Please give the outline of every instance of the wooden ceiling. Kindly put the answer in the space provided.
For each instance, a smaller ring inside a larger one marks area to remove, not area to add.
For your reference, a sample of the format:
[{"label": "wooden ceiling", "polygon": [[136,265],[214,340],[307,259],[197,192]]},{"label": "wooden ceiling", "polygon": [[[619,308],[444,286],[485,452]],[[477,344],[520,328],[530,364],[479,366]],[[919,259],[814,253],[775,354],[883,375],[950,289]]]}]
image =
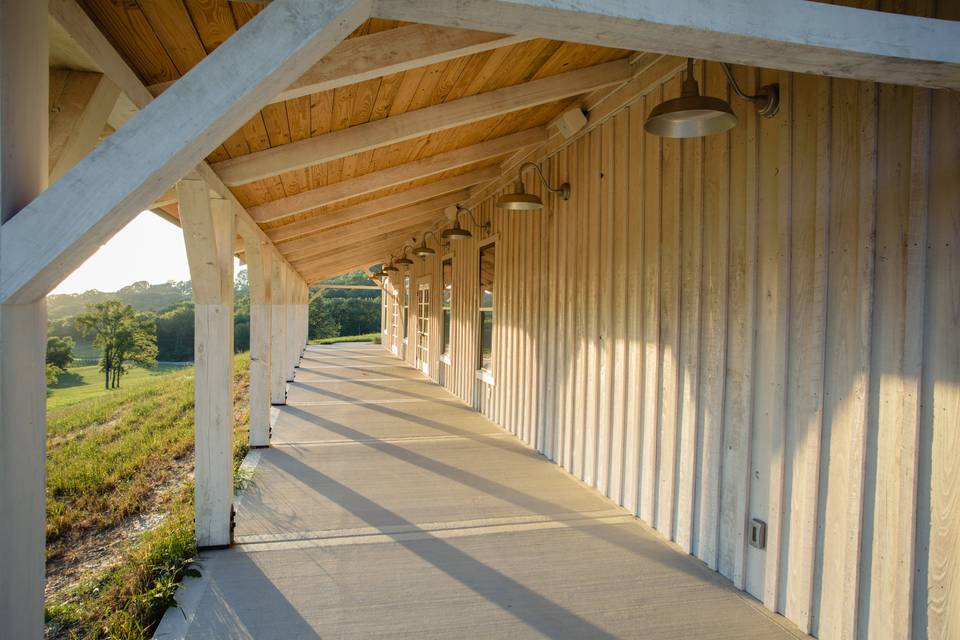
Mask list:
[{"label": "wooden ceiling", "polygon": [[[360,152],[314,163],[251,181],[225,182],[287,257],[321,260],[335,250],[338,229],[348,237],[351,246],[366,233],[376,238],[384,228],[403,237],[442,218],[442,211],[427,212],[431,203],[450,202],[475,180],[490,181],[501,161],[516,149],[487,151],[474,161],[422,177],[347,196],[355,181],[344,185],[345,193],[320,200],[326,204],[270,219],[262,205],[314,190],[545,125],[579,99],[569,92],[563,97],[518,109],[380,146],[379,142]],[[633,52],[540,39],[515,41],[508,45],[368,79],[359,82],[268,104],[206,158],[217,173],[231,164],[227,161],[458,100],[626,58]],[[217,0],[79,0],[82,7],[152,93],[162,92],[261,10],[265,4]],[[349,37],[360,38],[408,26],[391,20],[369,19]],[[377,261],[384,254],[381,244],[371,243],[369,253],[354,248],[344,267]],[[304,220],[327,220],[320,230]],[[176,203],[162,207],[176,216]]]}]

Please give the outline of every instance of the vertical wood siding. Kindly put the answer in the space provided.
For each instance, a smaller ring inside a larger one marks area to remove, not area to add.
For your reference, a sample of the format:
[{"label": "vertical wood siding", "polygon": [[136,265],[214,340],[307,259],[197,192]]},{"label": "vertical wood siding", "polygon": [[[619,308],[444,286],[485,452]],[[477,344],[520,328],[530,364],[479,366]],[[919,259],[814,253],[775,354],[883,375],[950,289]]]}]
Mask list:
[{"label": "vertical wood siding", "polygon": [[[825,638],[960,637],[960,341],[960,102],[956,94],[742,68],[734,71],[747,92],[778,81],[783,102],[778,117],[762,121],[745,102],[732,98],[740,124],[727,134],[683,141],[650,137],[641,127],[650,107],[680,92],[679,78],[670,78],[541,163],[547,176],[573,184],[572,198],[564,203],[525,174],[527,188],[548,203],[540,213],[501,212],[492,197],[474,211],[497,240],[493,386],[477,380],[478,249],[487,235],[481,230],[411,268],[412,292],[422,276],[431,276],[430,375],[457,396],[577,477],[590,484],[809,633]],[[453,253],[452,365],[440,364],[440,258]],[[709,95],[731,97],[720,67],[709,64],[696,70]],[[755,550],[747,541],[747,525],[754,517],[767,523],[767,548]],[[415,362],[415,305],[411,305],[408,361]]]}]

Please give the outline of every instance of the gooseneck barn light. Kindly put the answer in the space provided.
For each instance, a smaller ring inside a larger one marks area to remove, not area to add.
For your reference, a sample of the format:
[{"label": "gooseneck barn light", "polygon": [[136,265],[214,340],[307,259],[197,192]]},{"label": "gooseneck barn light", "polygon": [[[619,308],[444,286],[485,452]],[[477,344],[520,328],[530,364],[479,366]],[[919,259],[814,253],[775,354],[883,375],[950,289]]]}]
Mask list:
[{"label": "gooseneck barn light", "polygon": [[426,244],[427,236],[432,234],[439,244],[439,240],[433,231],[426,231],[422,237],[421,244],[413,249],[413,253],[421,258],[425,258],[436,255],[436,250],[430,247]]},{"label": "gooseneck barn light", "polygon": [[518,211],[540,210],[543,206],[543,202],[537,195],[526,193],[522,180],[522,172],[529,167],[534,167],[542,183],[548,191],[559,194],[563,200],[569,200],[571,188],[569,183],[563,183],[556,188],[551,186],[544,176],[540,166],[532,162],[526,162],[520,166],[514,193],[501,196],[497,202],[497,208]]},{"label": "gooseneck barn light", "polygon": [[405,268],[411,266],[414,262],[409,258],[405,256],[410,245],[406,244],[401,248],[401,256],[394,261],[394,264],[400,267]]},{"label": "gooseneck barn light", "polygon": [[460,226],[459,218],[463,214],[467,215],[476,227],[482,229],[485,233],[489,233],[490,227],[490,223],[480,223],[474,216],[471,210],[457,205],[453,218],[453,225],[441,233],[441,238],[446,241],[463,240],[472,238],[473,234],[468,230]]},{"label": "gooseneck barn light", "polygon": [[[694,138],[725,132],[736,126],[738,120],[729,103],[719,98],[700,95],[699,86],[693,71],[693,59],[688,57],[686,74],[680,96],[660,103],[650,113],[644,125],[644,129],[651,134],[672,138]],[[760,116],[770,118],[777,113],[779,106],[779,85],[767,85],[761,88],[759,94],[751,96],[742,91],[733,76],[729,65],[723,62],[721,66],[735,94],[742,99],[753,102]]]}]

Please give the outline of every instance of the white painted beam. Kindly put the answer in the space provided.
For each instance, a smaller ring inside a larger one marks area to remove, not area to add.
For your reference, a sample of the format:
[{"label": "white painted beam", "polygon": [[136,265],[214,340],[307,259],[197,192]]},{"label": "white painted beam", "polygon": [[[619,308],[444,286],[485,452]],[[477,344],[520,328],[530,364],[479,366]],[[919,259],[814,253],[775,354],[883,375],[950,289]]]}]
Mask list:
[{"label": "white painted beam", "polygon": [[49,137],[50,152],[49,161],[51,182],[55,181],[93,149],[96,145],[119,95],[119,88],[103,74],[79,71],[51,70],[51,76],[57,76],[58,93],[50,96]]},{"label": "white painted beam", "polygon": [[245,239],[245,253],[249,284],[250,306],[249,429],[249,443],[251,447],[264,447],[269,445],[271,390],[271,327],[272,311],[270,302],[272,280],[271,275],[272,249],[261,241],[254,239]]},{"label": "white painted beam", "polygon": [[[45,381],[46,303],[42,295],[15,304],[0,304],[0,536],[5,550],[0,556],[0,638],[38,640],[44,636],[46,385]],[[48,67],[47,12],[44,0],[0,0],[0,222],[20,216],[23,207],[46,187],[48,174]],[[4,267],[0,262],[0,277]]]},{"label": "white painted beam", "polygon": [[234,213],[231,203],[221,198],[211,198],[207,185],[199,179],[182,180],[177,186],[182,225],[193,290],[195,321],[194,359],[195,363],[195,526],[197,545],[202,548],[220,547],[230,545],[233,484],[233,332],[234,328],[233,243],[235,235]]},{"label": "white painted beam", "polygon": [[261,224],[276,221],[298,213],[325,206],[350,198],[399,185],[514,152],[518,148],[546,141],[548,137],[546,127],[536,127],[449,151],[415,161],[338,182],[252,207],[248,210],[253,220]]},{"label": "white painted beam", "polygon": [[433,198],[461,190],[499,176],[499,167],[486,167],[480,169],[381,197],[335,211],[286,225],[267,231],[268,237],[275,242],[279,242],[373,216],[383,212],[407,206]]},{"label": "white painted beam", "polygon": [[373,14],[383,18],[549,38],[588,44],[676,55],[799,72],[897,84],[960,89],[960,23],[805,1],[738,0],[734,3],[706,3],[701,0],[584,0],[576,3],[563,0],[477,0],[452,2],[440,0],[376,0]]},{"label": "white painted beam", "polygon": [[[410,25],[348,39],[341,43],[286,89],[271,99],[270,103],[277,103],[429,65],[522,42],[529,39],[525,37],[423,25]],[[157,95],[172,86],[172,81],[149,86],[150,93]]]},{"label": "white painted beam", "polygon": [[483,93],[378,120],[216,163],[212,167],[227,185],[233,186],[247,183],[429,134],[435,132],[534,106],[559,100],[629,80],[632,68],[626,58]]},{"label": "white painted beam", "polygon": [[[136,116],[7,223],[0,237],[0,301],[28,301],[42,297],[177,179],[199,164],[210,151],[254,114],[272,96],[301,74],[312,62],[331,49],[367,17],[369,6],[364,0],[341,0],[318,5],[307,0],[276,0]],[[245,59],[244,73],[236,74],[236,59]]]}]

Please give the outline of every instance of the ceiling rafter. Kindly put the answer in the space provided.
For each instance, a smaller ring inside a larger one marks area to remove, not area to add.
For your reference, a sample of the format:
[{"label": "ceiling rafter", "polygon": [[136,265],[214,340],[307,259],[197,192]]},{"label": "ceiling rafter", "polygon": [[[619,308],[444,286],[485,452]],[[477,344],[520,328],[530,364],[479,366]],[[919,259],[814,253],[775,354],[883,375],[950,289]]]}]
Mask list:
[{"label": "ceiling rafter", "polygon": [[476,170],[361,203],[332,212],[326,213],[267,231],[267,235],[276,243],[291,239],[376,215],[388,210],[402,208],[431,198],[462,190],[500,175],[499,167],[494,166]]},{"label": "ceiling rafter", "polygon": [[506,87],[346,128],[310,138],[215,163],[213,167],[224,182],[231,186],[244,184],[430,134],[439,131],[581,94],[606,86],[619,84],[632,77],[632,66],[625,58]]},{"label": "ceiling rafter", "polygon": [[[269,103],[277,103],[404,71],[527,41],[528,37],[418,24],[414,24],[376,33],[350,38],[341,43],[289,87],[271,99]],[[170,81],[151,85],[147,89],[154,95],[158,95],[174,84]]]},{"label": "ceiling rafter", "polygon": [[327,185],[249,208],[250,216],[259,223],[273,222],[303,212],[329,205],[344,200],[431,176],[510,153],[519,148],[546,141],[548,136],[546,127],[536,127],[410,162]]}]

